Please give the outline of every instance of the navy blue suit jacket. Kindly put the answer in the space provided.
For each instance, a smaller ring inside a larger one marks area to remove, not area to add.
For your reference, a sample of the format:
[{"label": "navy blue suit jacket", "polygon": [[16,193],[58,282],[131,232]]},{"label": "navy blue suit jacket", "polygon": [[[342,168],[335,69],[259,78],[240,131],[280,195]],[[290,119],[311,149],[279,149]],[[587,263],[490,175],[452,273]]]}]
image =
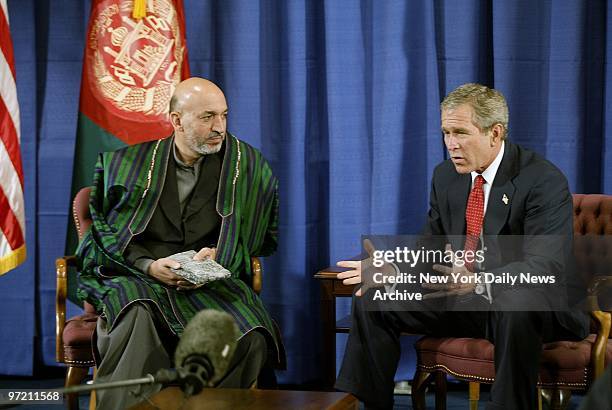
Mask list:
[{"label": "navy blue suit jacket", "polygon": [[[560,297],[566,297],[568,288],[575,289],[580,286],[571,255],[573,232],[573,212],[572,199],[566,178],[558,168],[538,154],[506,141],[504,154],[491,188],[483,226],[483,239],[486,247],[485,258],[485,271],[495,273],[509,272],[513,273],[528,272],[535,274],[555,273],[557,286],[543,285],[541,294],[552,304],[558,304]],[[447,160],[436,167],[433,174],[429,213],[425,231],[427,235],[458,236],[450,240],[454,250],[464,248],[460,236],[466,233],[465,213],[472,180],[470,174],[458,174],[451,160]],[[573,308],[555,312],[559,323],[578,336],[586,336],[588,328],[588,316],[583,312]],[[512,291],[512,287],[506,284],[492,284],[492,295],[495,300],[503,292]],[[565,300],[571,305],[576,301],[570,297]]]}]

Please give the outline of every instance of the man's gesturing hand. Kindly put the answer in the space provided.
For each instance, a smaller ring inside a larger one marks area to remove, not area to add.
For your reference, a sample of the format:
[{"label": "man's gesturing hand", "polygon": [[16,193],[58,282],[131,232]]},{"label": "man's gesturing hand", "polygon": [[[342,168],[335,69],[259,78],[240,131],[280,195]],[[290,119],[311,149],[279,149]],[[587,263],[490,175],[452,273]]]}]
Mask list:
[{"label": "man's gesturing hand", "polygon": [[[424,295],[422,299],[430,299],[440,297],[464,295],[473,292],[476,286],[476,274],[469,271],[465,265],[465,261],[461,261],[455,258],[451,245],[447,243],[445,251],[452,253],[452,267],[436,264],[432,266],[433,269],[448,276],[448,282],[439,284],[429,283],[421,285],[425,288],[439,291]],[[453,272],[456,276],[456,279],[452,277]]]},{"label": "man's gesturing hand", "polygon": [[[367,270],[372,266],[372,256],[375,250],[374,246],[369,239],[364,239],[364,248],[369,256],[367,259],[360,261],[338,261],[337,266],[350,268],[354,269],[338,273],[337,278],[343,280],[343,285],[353,285],[362,283],[362,266]],[[377,272],[381,272],[386,275],[395,273],[395,269],[389,264],[385,264],[381,267],[376,269]],[[357,296],[362,296],[372,284],[364,284],[359,288],[355,294]]]}]

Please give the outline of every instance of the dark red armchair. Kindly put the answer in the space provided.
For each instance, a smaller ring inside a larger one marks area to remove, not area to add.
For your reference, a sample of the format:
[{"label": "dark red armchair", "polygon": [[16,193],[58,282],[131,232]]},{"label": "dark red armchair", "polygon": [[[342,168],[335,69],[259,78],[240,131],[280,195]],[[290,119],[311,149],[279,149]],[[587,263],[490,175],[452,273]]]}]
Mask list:
[{"label": "dark red armchair", "polygon": [[[571,395],[571,390],[584,391],[588,389],[593,380],[602,374],[606,365],[612,363],[612,343],[610,339],[611,313],[604,309],[612,309],[609,305],[602,310],[597,303],[597,296],[601,289],[612,284],[612,276],[597,276],[597,278],[584,278],[589,284],[589,300],[591,304],[592,332],[586,339],[578,342],[562,341],[545,344],[541,360],[538,387],[541,393],[539,403],[541,408],[543,397],[550,402],[552,409],[562,408]],[[412,389],[413,409],[425,409],[425,389],[433,379],[436,385],[436,410],[446,409],[446,374],[451,376],[469,383],[469,393],[470,409],[478,409],[480,383],[493,383],[495,376],[493,358],[494,345],[485,339],[423,337],[416,343],[417,359],[417,366]],[[574,229],[575,237],[586,235],[612,235],[612,196],[604,195],[583,195],[577,194],[573,196],[574,214]],[[584,241],[576,241],[575,249],[578,272],[589,272],[608,273],[612,264],[612,251],[605,246],[600,246],[596,249],[584,249]],[[605,265],[603,271],[591,265],[594,258],[584,257],[594,252],[598,252],[597,262]]]},{"label": "dark red armchair", "polygon": [[[76,266],[76,256],[64,256],[56,260],[56,275],[57,279],[56,300],[56,360],[60,363],[64,363],[68,367],[65,387],[81,384],[87,375],[90,368],[95,366],[93,353],[92,338],[96,325],[98,315],[93,306],[85,301],[84,306],[84,313],[66,320],[66,301],[68,285],[68,268]],[[72,212],[79,239],[83,237],[90,227],[92,222],[89,210],[89,199],[91,188],[87,187],[80,190],[76,195],[73,201]],[[263,272],[259,258],[254,257],[250,260],[253,274],[252,287],[257,294],[261,292]],[[69,409],[78,409],[78,396],[70,395],[67,399],[67,405]],[[95,408],[95,400],[91,399],[90,404],[90,410]]]},{"label": "dark red armchair", "polygon": [[[68,369],[65,383],[65,387],[81,384],[89,372],[89,368],[95,366],[92,345],[92,336],[96,326],[98,315],[91,304],[84,302],[84,312],[80,315],[73,317],[66,321],[66,301],[68,285],[68,268],[76,265],[76,256],[64,256],[56,260],[56,278],[57,282],[56,297],[56,360],[60,363],[65,363]],[[72,213],[79,238],[80,240],[90,227],[92,221],[89,212],[89,200],[90,188],[82,188],[73,199]],[[78,408],[78,397],[70,394],[67,398],[67,405],[70,410]]]}]

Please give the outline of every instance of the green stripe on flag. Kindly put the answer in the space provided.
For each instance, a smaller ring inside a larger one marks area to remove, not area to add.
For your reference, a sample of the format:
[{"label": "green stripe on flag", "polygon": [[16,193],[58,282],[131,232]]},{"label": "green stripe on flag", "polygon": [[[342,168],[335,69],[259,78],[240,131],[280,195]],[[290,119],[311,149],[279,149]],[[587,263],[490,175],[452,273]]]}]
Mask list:
[{"label": "green stripe on flag", "polygon": [[73,197],[82,187],[91,185],[93,177],[93,172],[98,152],[114,151],[126,146],[126,144],[91,121],[86,115],[79,113],[78,119],[77,138],[75,149],[75,157],[73,169],[72,190]]},{"label": "green stripe on flag", "polygon": [[[78,242],[78,238],[72,215],[72,201],[77,193],[81,188],[92,185],[94,168],[98,152],[114,151],[126,146],[126,144],[94,123],[84,113],[79,113],[78,117],[77,132],[77,138],[75,148],[70,205],[69,209],[68,228],[65,251],[66,255],[74,255]],[[68,282],[69,286],[68,291],[68,296],[71,301],[78,303],[76,295],[77,281],[76,272],[70,272]]]}]

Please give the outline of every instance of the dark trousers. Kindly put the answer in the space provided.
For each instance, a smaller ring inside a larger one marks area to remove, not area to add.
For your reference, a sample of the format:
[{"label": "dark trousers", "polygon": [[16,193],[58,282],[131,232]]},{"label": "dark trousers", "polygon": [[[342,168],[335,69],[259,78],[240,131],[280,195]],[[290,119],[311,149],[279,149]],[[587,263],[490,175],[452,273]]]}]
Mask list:
[{"label": "dark trousers", "polygon": [[[559,326],[553,312],[515,311],[511,312],[497,311],[467,312],[445,311],[374,311],[366,309],[363,298],[353,297],[352,324],[341,369],[336,384],[336,388],[353,394],[365,403],[366,408],[393,408],[394,377],[400,355],[399,337],[402,332],[439,336],[486,338],[495,344],[495,361],[496,379],[491,390],[491,399],[487,409],[531,409],[537,406],[537,382],[539,363],[543,342],[561,338],[579,338]],[[512,291],[512,298],[531,297],[529,293],[524,294]]]},{"label": "dark trousers", "polygon": [[249,388],[253,386],[265,364],[268,353],[265,337],[260,332],[253,330],[245,335],[238,341],[234,355],[223,378],[218,383],[215,387],[230,388]]},{"label": "dark trousers", "polygon": [[[148,373],[154,374],[158,370],[172,367],[171,356],[169,352],[173,352],[178,341],[165,327],[155,321],[155,316],[148,305],[141,303],[134,303],[124,314],[112,332],[108,332],[106,321],[100,317],[97,326],[97,346],[101,359],[96,377],[97,383],[139,378]],[[266,362],[268,355],[266,338],[260,332],[253,330],[246,334],[238,341],[234,354],[226,372],[216,386],[224,388],[249,388],[254,384]],[[97,409],[121,409],[129,407],[160,391],[161,385],[120,388],[97,391]]]}]

